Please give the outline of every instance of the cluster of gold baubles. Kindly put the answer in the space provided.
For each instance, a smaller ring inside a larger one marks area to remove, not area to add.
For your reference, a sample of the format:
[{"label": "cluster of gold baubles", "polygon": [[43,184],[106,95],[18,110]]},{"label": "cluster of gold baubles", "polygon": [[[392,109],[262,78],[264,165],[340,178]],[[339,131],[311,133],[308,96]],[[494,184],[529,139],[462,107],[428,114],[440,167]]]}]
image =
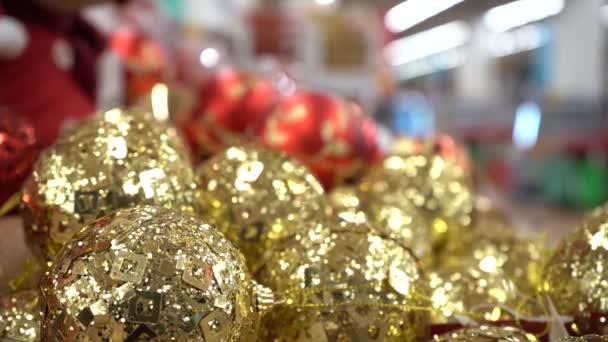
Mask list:
[{"label": "cluster of gold baubles", "polygon": [[[470,173],[448,158],[428,148],[395,151],[371,169],[356,185],[339,187],[327,194],[306,167],[283,153],[253,145],[232,146],[193,169],[187,153],[176,132],[146,114],[111,110],[81,124],[43,153],[24,188],[22,195],[27,242],[41,259],[52,264],[41,281],[41,296],[26,291],[10,298],[0,313],[0,337],[26,341],[262,341],[419,341],[427,337],[429,324],[453,322],[460,316],[489,321],[544,314],[545,307],[533,298],[540,291],[546,291],[560,312],[575,316],[581,333],[591,329],[584,321],[594,314],[608,313],[604,298],[608,295],[608,225],[608,208],[599,209],[547,259],[543,245],[515,234],[508,224],[477,205]],[[515,328],[480,327],[434,337],[441,341],[534,341],[535,337]]]}]

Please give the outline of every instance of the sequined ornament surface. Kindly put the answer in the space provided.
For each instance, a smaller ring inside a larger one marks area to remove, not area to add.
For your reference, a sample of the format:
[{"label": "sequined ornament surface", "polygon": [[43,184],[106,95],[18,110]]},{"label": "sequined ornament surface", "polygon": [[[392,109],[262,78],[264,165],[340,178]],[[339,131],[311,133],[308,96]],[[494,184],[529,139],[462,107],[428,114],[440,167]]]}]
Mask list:
[{"label": "sequined ornament surface", "polygon": [[431,314],[431,322],[436,323],[456,322],[458,317],[467,317],[472,320],[483,321],[512,320],[520,317],[543,315],[543,308],[530,295],[519,292],[515,286],[512,279],[504,278],[497,274],[490,274],[480,270],[474,265],[463,265],[462,267],[445,269],[431,272],[427,275],[432,293],[431,298],[433,310]]},{"label": "sequined ornament surface", "polygon": [[19,191],[21,184],[28,176],[39,154],[39,148],[33,127],[25,119],[21,118],[5,109],[0,109],[0,207],[10,197],[14,194]]},{"label": "sequined ornament surface", "polygon": [[525,332],[517,328],[513,327],[480,326],[461,329],[457,331],[434,337],[434,341],[447,342],[535,342],[539,340],[533,335]]},{"label": "sequined ornament surface", "polygon": [[53,267],[42,280],[42,307],[46,311],[42,327],[43,341],[206,341],[251,341],[259,318],[255,302],[255,290],[242,256],[219,232],[201,220],[173,210],[150,207],[139,207],[119,210],[88,225],[61,250]]},{"label": "sequined ornament surface", "polygon": [[554,251],[546,266],[543,277],[543,288],[550,296],[560,314],[575,316],[578,333],[587,333],[608,334],[608,304],[606,300],[608,296],[608,270],[606,266],[608,262],[608,204],[591,211],[576,230],[564,238]]},{"label": "sequined ornament surface", "polygon": [[547,250],[542,239],[524,236],[515,231],[513,227],[498,219],[481,215],[471,230],[457,239],[453,239],[447,243],[441,257],[441,263],[443,268],[455,267],[475,269],[492,277],[503,280],[507,279],[513,283],[519,291],[530,295],[535,293],[539,288],[543,262],[545,261]]},{"label": "sequined ornament surface", "polygon": [[519,316],[533,316],[543,314],[543,309],[535,298],[539,286],[541,269],[546,251],[541,241],[537,241],[520,236],[510,227],[500,220],[492,216],[480,215],[477,219],[474,227],[466,234],[448,241],[440,259],[441,269],[429,274],[430,285],[433,290],[433,305],[437,309],[433,314],[433,322],[453,321],[455,314],[473,316],[469,318],[493,321],[507,319],[514,319]]},{"label": "sequined ornament surface", "polygon": [[303,225],[323,214],[323,190],[320,184],[304,166],[283,153],[251,145],[232,147],[202,164],[196,171],[200,181],[202,192],[200,205],[206,220],[221,230],[244,254],[251,269],[255,269],[270,247],[283,237],[301,232]]},{"label": "sequined ornament surface", "polygon": [[40,340],[40,333],[39,329],[40,323],[40,313],[38,307],[38,295],[37,291],[23,291],[11,295],[0,300],[0,340],[27,342],[36,342]]},{"label": "sequined ornament surface", "polygon": [[427,312],[420,308],[427,304],[428,292],[415,258],[409,250],[397,241],[387,238],[365,224],[351,221],[329,219],[319,223],[309,222],[307,231],[291,236],[275,247],[273,255],[261,269],[257,276],[260,281],[274,290],[277,295],[285,297],[283,304],[272,308],[264,319],[259,341],[415,341],[426,336]]},{"label": "sequined ornament surface", "polygon": [[177,125],[185,131],[196,158],[201,159],[221,151],[230,146],[248,141],[257,126],[262,124],[265,119],[279,100],[279,93],[273,83],[254,74],[239,70],[229,69],[223,69],[202,84],[197,94],[197,104],[192,110],[189,118],[181,118]]},{"label": "sequined ornament surface", "polygon": [[104,214],[120,208],[144,204],[150,204],[183,210],[190,213],[195,212],[196,187],[194,174],[190,166],[188,158],[174,131],[165,129],[144,114],[128,113],[117,110],[112,110],[84,123],[70,132],[42,154],[24,188],[22,199],[24,206],[24,218],[28,243],[33,250],[52,260],[57,251],[86,223]]},{"label": "sequined ornament surface", "polygon": [[474,200],[469,179],[458,166],[433,153],[417,153],[406,155],[395,155],[389,156],[383,160],[382,164],[371,169],[359,185],[365,211],[372,217],[382,216],[380,212],[385,209],[391,212],[401,211],[403,217],[400,224],[395,217],[393,221],[395,225],[407,225],[413,214],[409,207],[418,209],[423,216],[427,228],[430,232],[435,250],[440,250],[449,238],[461,236],[462,227],[471,225]]}]

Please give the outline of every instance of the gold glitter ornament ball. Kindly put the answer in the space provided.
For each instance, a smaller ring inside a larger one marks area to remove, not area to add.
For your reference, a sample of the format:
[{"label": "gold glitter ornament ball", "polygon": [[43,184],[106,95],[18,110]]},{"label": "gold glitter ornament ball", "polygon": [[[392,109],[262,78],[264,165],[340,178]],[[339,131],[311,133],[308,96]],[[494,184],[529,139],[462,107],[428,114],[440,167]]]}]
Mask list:
[{"label": "gold glitter ornament ball", "polygon": [[538,290],[542,269],[542,264],[546,258],[547,251],[542,240],[537,238],[528,238],[517,233],[513,228],[501,221],[487,217],[480,217],[470,232],[448,242],[441,256],[441,268],[448,268],[454,267],[465,269],[475,269],[489,277],[509,280],[521,292],[532,295]]},{"label": "gold glitter ornament ball", "polygon": [[[371,217],[385,216],[387,223],[397,222],[397,216],[386,214],[400,211],[403,215],[402,222],[408,222],[414,212],[402,206],[409,206],[420,210],[424,218],[425,226],[430,232],[434,247],[438,250],[451,238],[462,234],[461,228],[471,223],[474,203],[470,180],[460,167],[436,154],[429,152],[422,152],[404,155],[390,155],[379,165],[371,169],[358,186],[362,194],[364,211]],[[405,200],[410,203],[404,205]],[[385,214],[380,213],[384,209]]]},{"label": "gold glitter ornament ball", "polygon": [[22,199],[24,206],[23,212],[28,243],[36,253],[52,260],[59,249],[85,224],[105,214],[121,208],[144,204],[155,205],[182,210],[191,213],[195,212],[197,187],[194,174],[183,146],[174,130],[165,128],[145,113],[132,113],[114,109],[85,122],[62,137],[57,143],[42,154],[24,188]]},{"label": "gold glitter ornament ball", "polygon": [[40,314],[38,304],[39,297],[37,291],[22,291],[14,294],[0,300],[0,340],[27,342],[36,342],[40,340],[39,328],[40,324]]},{"label": "gold glitter ornament ball", "polygon": [[205,162],[196,170],[202,190],[200,206],[207,221],[222,231],[244,254],[251,269],[255,270],[260,261],[268,250],[277,240],[300,231],[302,226],[309,221],[323,215],[323,190],[319,182],[302,164],[280,152],[251,145],[232,147]]},{"label": "gold glitter ornament ball", "polygon": [[42,306],[46,312],[42,326],[43,341],[205,341],[251,341],[259,318],[255,302],[255,289],[241,253],[214,228],[191,216],[169,209],[150,207],[138,207],[117,211],[90,224],[77,234],[60,252],[52,268],[42,280]]},{"label": "gold glitter ornament ball", "polygon": [[408,248],[362,223],[351,221],[329,219],[317,224],[310,222],[308,231],[288,237],[273,249],[273,257],[264,264],[257,276],[260,282],[272,288],[278,296],[284,296],[284,304],[273,307],[263,318],[260,341],[414,341],[425,338],[428,319],[427,311],[419,309],[427,304],[428,291],[415,257]]},{"label": "gold glitter ornament ball", "polygon": [[[407,201],[387,203],[370,201],[365,201],[365,194],[354,187],[337,187],[327,195],[327,212],[330,216],[351,217],[357,220],[367,220],[377,228],[399,240],[411,249],[415,256],[422,260],[423,265],[429,264],[432,245],[431,232],[425,219],[419,210]],[[366,206],[364,210],[363,206],[364,202]]]},{"label": "gold glitter ornament ball", "polygon": [[434,341],[441,342],[523,342],[535,342],[539,340],[532,334],[527,333],[517,328],[513,327],[482,326],[476,327],[465,328],[446,334],[434,337]]},{"label": "gold glitter ornament ball", "polygon": [[608,334],[608,305],[605,300],[608,296],[608,235],[608,205],[604,205],[589,213],[575,231],[564,238],[553,252],[546,265],[543,275],[543,290],[547,291],[560,314],[574,316],[579,333],[591,333]]},{"label": "gold glitter ornament ball", "polygon": [[537,292],[542,264],[546,251],[542,243],[518,235],[514,230],[499,219],[489,216],[479,216],[473,229],[459,238],[448,241],[441,255],[439,269],[429,274],[429,279],[433,294],[433,305],[436,309],[433,313],[433,322],[454,321],[454,314],[474,316],[470,318],[493,321],[505,319],[513,319],[517,316],[531,316],[543,314],[542,307],[532,299]]}]

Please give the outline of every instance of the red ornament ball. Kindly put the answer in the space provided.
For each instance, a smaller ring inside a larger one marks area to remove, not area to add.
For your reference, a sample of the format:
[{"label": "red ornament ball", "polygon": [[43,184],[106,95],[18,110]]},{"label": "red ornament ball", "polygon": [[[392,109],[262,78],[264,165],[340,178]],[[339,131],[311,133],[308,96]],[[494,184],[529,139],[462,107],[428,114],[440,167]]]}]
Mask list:
[{"label": "red ornament ball", "polygon": [[33,126],[23,118],[18,117],[11,112],[5,109],[0,109],[0,205],[19,190],[23,181],[29,174],[38,156],[39,151],[39,147]]},{"label": "red ornament ball", "polygon": [[306,91],[300,91],[283,99],[264,123],[258,131],[258,138],[262,144],[285,152],[301,160],[311,169],[324,185],[328,189],[353,177],[377,154],[377,146],[374,139],[375,129],[373,122],[368,121],[357,106],[340,98],[316,92]]},{"label": "red ornament ball", "polygon": [[179,119],[177,125],[181,127],[190,143],[195,159],[199,161],[234,144],[250,140],[249,138],[257,127],[271,111],[279,101],[280,94],[272,82],[249,72],[232,69],[222,69],[201,85],[198,94],[198,103],[189,117]]}]

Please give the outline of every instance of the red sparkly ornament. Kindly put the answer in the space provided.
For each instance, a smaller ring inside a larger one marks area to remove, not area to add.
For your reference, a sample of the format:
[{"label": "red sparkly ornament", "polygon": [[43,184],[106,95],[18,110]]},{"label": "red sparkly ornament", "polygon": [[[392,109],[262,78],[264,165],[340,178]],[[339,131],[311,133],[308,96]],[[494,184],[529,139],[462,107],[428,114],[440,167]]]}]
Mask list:
[{"label": "red sparkly ornament", "polygon": [[313,171],[327,189],[354,177],[378,153],[377,146],[372,138],[375,134],[375,128],[372,121],[367,121],[358,107],[339,98],[316,92],[300,91],[284,99],[271,114],[258,132],[258,139],[267,146],[284,151],[301,160]]},{"label": "red sparkly ornament", "polygon": [[272,82],[247,72],[224,68],[204,83],[199,91],[198,103],[188,118],[178,120],[177,125],[182,128],[189,141],[196,160],[199,161],[227,147],[243,141],[247,141],[257,126],[262,122],[279,100],[280,94]]},{"label": "red sparkly ornament", "polygon": [[158,42],[136,29],[131,27],[120,28],[113,34],[110,41],[110,45],[112,49],[120,58],[125,68],[127,102],[131,104],[136,102],[141,98],[146,96],[156,84],[166,81],[171,73],[170,66],[170,56],[164,47]]},{"label": "red sparkly ornament", "polygon": [[19,118],[11,112],[5,109],[0,109],[0,206],[13,195],[18,192],[24,179],[28,176],[38,156],[39,148],[33,126],[26,122],[25,119]]}]

